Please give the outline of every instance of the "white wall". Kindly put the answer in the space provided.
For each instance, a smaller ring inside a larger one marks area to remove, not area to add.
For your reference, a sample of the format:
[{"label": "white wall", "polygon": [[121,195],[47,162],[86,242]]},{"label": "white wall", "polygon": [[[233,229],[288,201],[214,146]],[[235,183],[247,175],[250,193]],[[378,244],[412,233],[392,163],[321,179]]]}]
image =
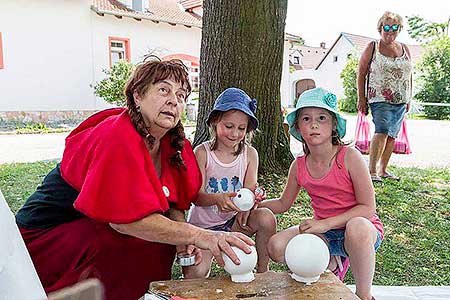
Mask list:
[{"label": "white wall", "polygon": [[[109,67],[109,52],[108,37],[117,37],[129,39],[131,56],[131,62],[135,63],[141,62],[144,56],[150,52],[161,57],[169,54],[180,53],[187,54],[200,57],[201,35],[201,29],[193,27],[189,28],[182,25],[175,26],[161,22],[157,24],[149,20],[138,21],[132,18],[127,18],[117,19],[115,16],[109,15],[100,16],[92,11],[93,42],[94,72],[94,81],[97,82],[105,77],[105,75],[102,70]],[[97,107],[101,108],[106,105],[102,99],[97,98]]]},{"label": "white wall", "polygon": [[[322,63],[317,71],[320,73],[321,82],[320,86],[332,92],[336,95],[338,99],[344,96],[343,82],[340,75],[347,62],[347,55],[354,52],[353,47],[351,43],[345,38],[341,37]],[[338,61],[334,63],[333,58],[337,55],[338,57]]]},{"label": "white wall", "polygon": [[95,99],[89,86],[93,79],[90,25],[90,0],[41,0],[37,1],[21,0],[8,1],[0,0],[0,30],[3,36],[4,69],[0,69],[0,111],[32,111],[73,110],[92,109],[95,105]]},{"label": "white wall", "polygon": [[94,110],[110,106],[101,99],[94,96],[91,85],[106,77],[102,70],[109,67],[109,52],[108,37],[121,37],[130,39],[131,62],[140,62],[145,54],[155,50],[160,56],[175,53],[183,53],[200,57],[201,29],[179,25],[173,26],[166,23],[155,23],[149,20],[138,21],[132,18],[119,19],[111,15],[99,16],[90,9],[91,0],[41,0],[37,1],[21,0],[0,0],[0,29],[2,36],[4,57],[4,69],[0,69],[0,111],[39,111]]},{"label": "white wall", "polygon": [[324,77],[325,74],[318,71],[314,69],[307,69],[303,70],[298,70],[291,73],[290,80],[290,97],[292,100],[290,104],[292,107],[295,100],[296,86],[297,82],[303,79],[312,79],[315,83],[317,88],[318,87],[324,87],[324,83],[326,80]]}]

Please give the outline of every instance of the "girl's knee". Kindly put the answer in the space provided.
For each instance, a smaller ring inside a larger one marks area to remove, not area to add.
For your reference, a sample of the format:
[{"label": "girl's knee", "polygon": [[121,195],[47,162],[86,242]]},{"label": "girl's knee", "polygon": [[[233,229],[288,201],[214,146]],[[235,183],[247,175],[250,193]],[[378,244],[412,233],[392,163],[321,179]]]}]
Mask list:
[{"label": "girl's knee", "polygon": [[284,263],[284,259],[285,253],[286,243],[282,241],[275,235],[270,238],[267,247],[268,252],[269,256],[274,262],[279,263]]},{"label": "girl's knee", "polygon": [[345,240],[356,241],[359,243],[365,243],[363,241],[372,242],[374,234],[376,230],[374,226],[368,219],[361,217],[356,217],[349,220],[346,225],[345,234]]},{"label": "girl's knee", "polygon": [[276,222],[276,218],[272,211],[266,208],[258,208],[254,211],[255,217],[256,228],[260,231],[269,232],[275,233],[277,223]]},{"label": "girl's knee", "polygon": [[183,275],[185,279],[189,279],[206,278],[209,276],[210,268],[210,266],[199,264],[201,265],[196,266],[184,267],[183,270]]},{"label": "girl's knee", "polygon": [[208,251],[203,251],[202,249],[202,261],[197,265],[185,267],[182,268],[182,270],[184,278],[188,279],[205,278],[209,277],[212,261],[212,256],[210,252]]}]

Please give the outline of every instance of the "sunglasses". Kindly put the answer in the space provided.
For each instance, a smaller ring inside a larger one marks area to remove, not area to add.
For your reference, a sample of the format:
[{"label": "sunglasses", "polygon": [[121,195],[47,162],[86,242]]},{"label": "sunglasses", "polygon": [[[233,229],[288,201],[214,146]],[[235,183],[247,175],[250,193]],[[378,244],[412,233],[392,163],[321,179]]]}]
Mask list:
[{"label": "sunglasses", "polygon": [[393,32],[397,32],[399,30],[400,26],[399,24],[395,24],[391,25],[384,25],[383,27],[383,31],[385,32],[389,32],[391,28]]}]

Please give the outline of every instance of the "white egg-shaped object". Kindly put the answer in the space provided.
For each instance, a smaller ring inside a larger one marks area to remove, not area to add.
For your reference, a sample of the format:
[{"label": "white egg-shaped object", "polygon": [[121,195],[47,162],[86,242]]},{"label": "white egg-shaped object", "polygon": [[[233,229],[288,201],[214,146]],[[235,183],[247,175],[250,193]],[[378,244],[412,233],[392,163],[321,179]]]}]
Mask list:
[{"label": "white egg-shaped object", "polygon": [[299,234],[290,240],[285,251],[285,260],[292,273],[291,277],[297,281],[309,284],[319,280],[320,276],[326,269],[329,263],[330,257],[329,250],[325,242],[319,237],[313,234]]},{"label": "white egg-shaped object", "polygon": [[231,280],[234,282],[252,282],[255,278],[253,271],[257,263],[257,254],[255,246],[250,246],[251,252],[249,255],[240,249],[232,245],[231,247],[238,257],[240,261],[240,265],[236,265],[223,251],[222,256],[224,260],[225,264],[224,268],[226,272],[228,272],[231,276]]},{"label": "white egg-shaped object", "polygon": [[255,197],[254,192],[247,188],[240,188],[242,189],[238,190],[237,194],[232,200],[237,207],[242,211],[247,211],[251,209],[254,205],[255,201]]}]

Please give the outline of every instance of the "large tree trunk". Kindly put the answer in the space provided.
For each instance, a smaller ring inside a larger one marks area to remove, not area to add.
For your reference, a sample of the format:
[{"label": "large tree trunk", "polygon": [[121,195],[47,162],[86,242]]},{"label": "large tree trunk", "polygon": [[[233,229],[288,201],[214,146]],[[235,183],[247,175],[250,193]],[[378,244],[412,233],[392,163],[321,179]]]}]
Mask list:
[{"label": "large tree trunk", "polygon": [[260,171],[273,171],[287,168],[292,158],[290,153],[288,140],[283,131],[280,95],[280,91],[283,57],[284,31],[287,7],[287,0],[203,0],[203,25],[200,64],[201,66],[199,112],[194,144],[197,145],[209,138],[209,133],[205,123],[207,116],[213,105],[215,98],[225,89],[229,87],[238,87],[247,92],[249,96],[258,100],[257,116],[260,122],[260,126],[253,142],[260,156]]}]

